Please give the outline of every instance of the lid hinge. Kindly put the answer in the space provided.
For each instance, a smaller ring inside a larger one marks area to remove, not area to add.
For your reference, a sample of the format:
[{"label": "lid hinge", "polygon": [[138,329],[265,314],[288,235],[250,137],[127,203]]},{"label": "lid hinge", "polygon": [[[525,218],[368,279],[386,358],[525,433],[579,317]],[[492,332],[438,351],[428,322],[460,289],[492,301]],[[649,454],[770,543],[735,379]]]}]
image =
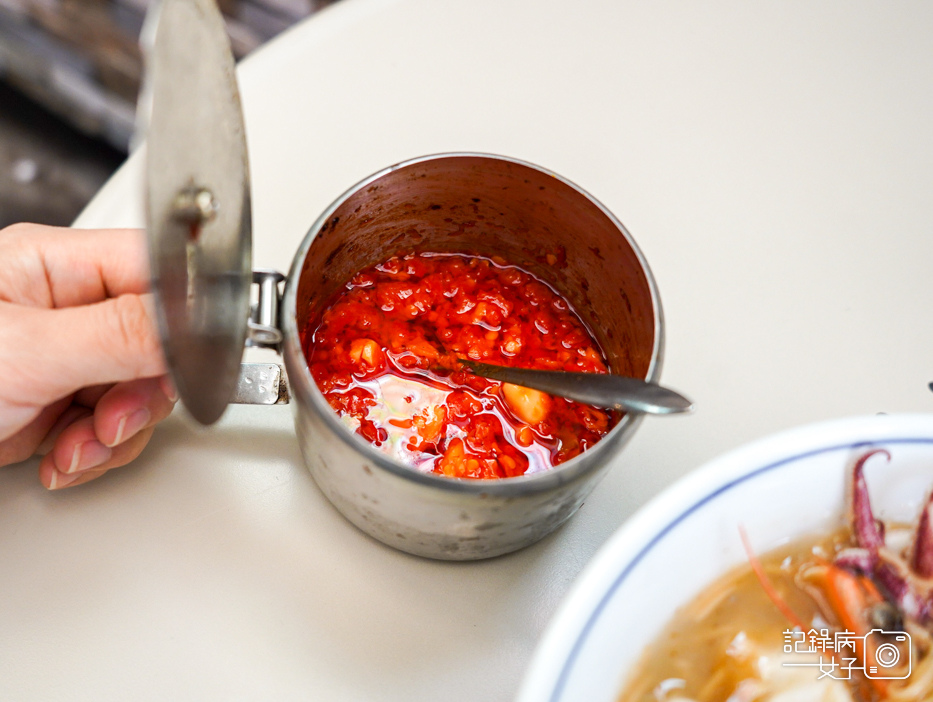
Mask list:
[{"label": "lid hinge", "polygon": [[258,285],[258,301],[251,306],[246,345],[252,347],[279,349],[283,340],[283,336],[279,324],[279,316],[281,301],[279,284],[286,279],[282,273],[272,270],[258,270],[253,272],[253,284]]}]

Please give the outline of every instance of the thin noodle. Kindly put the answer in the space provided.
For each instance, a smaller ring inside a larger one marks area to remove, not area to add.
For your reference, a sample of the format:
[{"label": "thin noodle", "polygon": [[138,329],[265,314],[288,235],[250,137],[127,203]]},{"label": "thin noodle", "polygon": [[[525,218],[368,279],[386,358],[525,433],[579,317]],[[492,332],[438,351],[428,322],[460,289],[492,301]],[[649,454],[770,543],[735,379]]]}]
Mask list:
[{"label": "thin noodle", "polygon": [[933,659],[928,657],[914,665],[909,677],[902,681],[896,681],[889,688],[888,702],[933,702]]},{"label": "thin noodle", "polygon": [[704,591],[690,607],[690,615],[693,620],[697,622],[701,622],[708,618],[711,613],[716,610],[723,601],[730,595],[734,588],[735,582],[735,578],[729,578],[716,586],[710,588],[709,591]]},{"label": "thin noodle", "polygon": [[701,690],[697,697],[697,702],[711,702],[715,699],[712,695],[717,692],[724,682],[728,675],[728,671],[724,667],[720,667]]}]

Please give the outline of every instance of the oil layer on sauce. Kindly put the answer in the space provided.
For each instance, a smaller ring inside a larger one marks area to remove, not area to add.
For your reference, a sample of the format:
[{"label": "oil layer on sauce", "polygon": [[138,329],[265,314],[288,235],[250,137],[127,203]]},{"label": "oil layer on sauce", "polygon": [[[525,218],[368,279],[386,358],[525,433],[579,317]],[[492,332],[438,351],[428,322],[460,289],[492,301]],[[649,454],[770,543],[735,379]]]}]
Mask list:
[{"label": "oil layer on sauce", "polygon": [[302,341],[314,380],[346,425],[394,458],[421,471],[465,478],[502,478],[541,471],[574,457],[599,440],[618,420],[617,414],[524,388],[480,378],[459,366],[457,357],[516,367],[607,373],[606,361],[594,338],[566,300],[534,275],[502,260],[464,254],[410,253],[392,258],[357,274],[304,331]]}]

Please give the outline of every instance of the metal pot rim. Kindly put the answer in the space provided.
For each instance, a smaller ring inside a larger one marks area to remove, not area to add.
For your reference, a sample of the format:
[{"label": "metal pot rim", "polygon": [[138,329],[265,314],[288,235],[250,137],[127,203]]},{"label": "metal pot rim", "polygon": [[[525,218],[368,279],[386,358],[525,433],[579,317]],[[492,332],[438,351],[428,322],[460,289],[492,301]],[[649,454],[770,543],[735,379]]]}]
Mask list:
[{"label": "metal pot rim", "polygon": [[628,414],[604,437],[594,446],[571,460],[547,471],[509,478],[459,480],[431,473],[423,473],[391,458],[348,430],[341,422],[313,380],[300,344],[297,326],[297,288],[301,271],[311,245],[323,226],[349,197],[389,173],[424,162],[449,158],[478,158],[504,161],[544,173],[558,180],[592,202],[623,234],[642,268],[650,291],[654,316],[654,345],[646,379],[655,382],[659,379],[663,359],[664,337],[663,315],[660,298],[653,275],[643,254],[626,228],[600,201],[571,181],[547,169],[520,159],[483,152],[445,152],[421,156],[397,163],[376,172],[353,185],[334,201],[313,223],[296,252],[286,281],[282,304],[283,354],[288,365],[289,381],[299,412],[313,409],[339,439],[357,451],[366,462],[404,480],[456,494],[492,495],[506,497],[544,492],[577,479],[602,466],[608,458],[588,464],[582,461],[585,456],[608,452],[626,436],[632,433],[642,419],[640,415]]}]

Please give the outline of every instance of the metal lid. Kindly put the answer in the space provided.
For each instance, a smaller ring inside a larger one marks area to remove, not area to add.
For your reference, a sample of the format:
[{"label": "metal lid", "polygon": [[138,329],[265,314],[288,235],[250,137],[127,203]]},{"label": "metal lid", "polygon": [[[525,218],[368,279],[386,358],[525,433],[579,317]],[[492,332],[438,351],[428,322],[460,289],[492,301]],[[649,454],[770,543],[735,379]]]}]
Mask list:
[{"label": "metal lid", "polygon": [[162,341],[172,379],[186,408],[197,421],[208,425],[218,419],[233,396],[247,331],[251,277],[251,216],[248,167],[244,125],[231,50],[222,17],[213,0],[163,0],[143,31],[147,70],[140,111],[143,121],[151,103],[147,139],[146,200],[151,272]]}]

